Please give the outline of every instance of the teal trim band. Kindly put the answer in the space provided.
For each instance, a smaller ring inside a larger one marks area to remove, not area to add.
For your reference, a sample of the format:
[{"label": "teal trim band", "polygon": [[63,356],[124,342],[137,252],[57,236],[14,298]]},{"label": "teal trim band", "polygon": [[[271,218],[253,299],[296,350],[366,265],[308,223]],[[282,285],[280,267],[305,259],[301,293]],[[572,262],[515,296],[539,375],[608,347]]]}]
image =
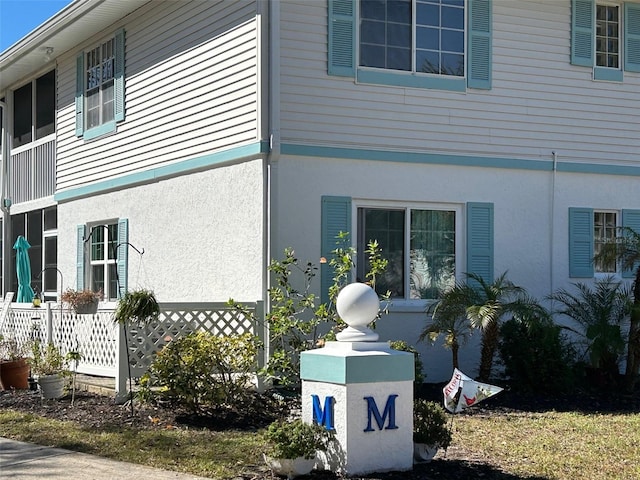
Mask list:
[{"label": "teal trim band", "polygon": [[[489,168],[500,168],[541,171],[553,171],[553,164],[552,160],[527,160],[523,159],[452,155],[443,155],[427,153],[388,151],[291,144],[281,144],[281,154],[289,155],[357,160],[380,161],[403,163],[466,166]],[[560,172],[616,175],[627,176],[640,176],[640,167],[583,163],[556,162],[556,170]]]},{"label": "teal trim band", "polygon": [[391,354],[377,354],[350,356],[336,356],[320,354],[310,354],[304,351],[301,355],[300,364],[301,379],[306,380],[344,385],[356,383],[372,383],[406,381],[414,381],[414,355],[403,352]]},{"label": "teal trim band", "polygon": [[404,87],[423,88],[462,92],[466,92],[466,79],[462,77],[417,75],[403,72],[399,72],[357,69],[357,81],[361,83],[388,85]]},{"label": "teal trim band", "polygon": [[353,159],[358,160],[383,161],[405,163],[450,165],[518,169],[544,171],[551,171],[553,167],[553,161],[531,160],[452,155],[394,151],[382,151],[362,149],[285,144],[281,146],[281,153],[290,155]]},{"label": "teal trim band", "polygon": [[115,132],[116,128],[116,121],[111,121],[91,129],[85,130],[82,136],[83,140],[89,140],[111,133]]},{"label": "teal trim band", "polygon": [[136,184],[152,182],[162,178],[178,175],[214,166],[220,164],[245,159],[270,152],[269,142],[262,141],[221,152],[186,160],[172,164],[98,182],[88,185],[56,193],[53,199],[59,202],[97,194],[116,189],[122,188]]},{"label": "teal trim band", "polygon": [[623,82],[623,74],[622,70],[610,68],[602,67],[594,67],[593,74],[594,80],[608,81],[617,82]]}]

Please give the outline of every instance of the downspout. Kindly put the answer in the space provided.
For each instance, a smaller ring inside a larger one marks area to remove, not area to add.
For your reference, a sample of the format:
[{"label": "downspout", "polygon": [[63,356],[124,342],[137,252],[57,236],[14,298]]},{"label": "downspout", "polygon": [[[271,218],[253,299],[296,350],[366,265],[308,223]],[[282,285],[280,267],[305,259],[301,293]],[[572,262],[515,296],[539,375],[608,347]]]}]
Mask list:
[{"label": "downspout", "polygon": [[554,250],[554,239],[555,207],[555,188],[558,153],[554,149],[551,153],[553,158],[552,165],[551,187],[550,204],[550,270],[549,295],[554,292]]},{"label": "downspout", "polygon": [[10,139],[8,133],[8,110],[6,102],[0,102],[2,125],[1,131],[2,147],[1,155],[2,163],[0,166],[0,209],[2,212],[2,275],[2,285],[0,285],[3,296],[9,288],[8,281],[10,275],[9,262],[11,257],[10,244],[10,212],[9,210],[10,204],[7,200],[8,174],[8,168],[10,157]]}]

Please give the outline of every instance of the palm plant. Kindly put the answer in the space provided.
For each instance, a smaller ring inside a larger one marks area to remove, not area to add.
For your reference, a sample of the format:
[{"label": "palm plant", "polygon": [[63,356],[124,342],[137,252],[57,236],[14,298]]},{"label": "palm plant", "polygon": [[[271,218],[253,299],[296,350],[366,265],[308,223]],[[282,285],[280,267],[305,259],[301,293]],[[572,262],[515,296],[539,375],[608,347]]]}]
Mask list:
[{"label": "palm plant", "polygon": [[422,331],[421,338],[436,338],[440,334],[445,334],[445,341],[454,352],[454,362],[457,362],[457,350],[460,344],[459,339],[466,340],[469,333],[465,324],[465,318],[470,327],[480,329],[482,333],[481,344],[481,354],[478,377],[482,381],[489,380],[499,342],[500,322],[507,314],[524,322],[531,318],[543,316],[547,314],[536,300],[528,296],[523,288],[516,285],[506,278],[506,271],[492,282],[487,281],[477,274],[467,273],[467,283],[458,283],[451,289],[445,292],[434,309],[433,322]]},{"label": "palm plant", "polygon": [[577,293],[572,293],[565,289],[560,289],[548,297],[562,306],[557,309],[558,313],[568,316],[579,325],[579,329],[568,327],[571,331],[583,337],[586,343],[586,351],[589,355],[591,367],[609,376],[618,374],[618,363],[625,347],[625,340],[622,333],[621,324],[628,316],[631,310],[630,290],[610,276],[595,282],[593,288],[583,283],[574,283]]},{"label": "palm plant", "polygon": [[603,244],[598,254],[594,257],[594,261],[608,263],[618,261],[624,270],[632,271],[634,276],[632,291],[633,304],[630,314],[630,322],[627,349],[627,357],[625,375],[625,385],[629,391],[633,391],[640,375],[640,234],[628,227],[622,227],[614,239]]}]

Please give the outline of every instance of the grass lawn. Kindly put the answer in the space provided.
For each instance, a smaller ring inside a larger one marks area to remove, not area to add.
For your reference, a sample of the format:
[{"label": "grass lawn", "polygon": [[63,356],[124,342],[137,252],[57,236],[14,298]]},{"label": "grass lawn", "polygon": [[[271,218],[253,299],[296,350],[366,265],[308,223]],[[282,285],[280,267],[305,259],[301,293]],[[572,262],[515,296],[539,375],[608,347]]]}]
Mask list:
[{"label": "grass lawn", "polygon": [[[548,411],[541,413],[513,411],[486,414],[482,412],[456,416],[454,422],[454,439],[446,458],[465,458],[491,465],[495,469],[517,478],[531,477],[564,480],[618,479],[623,480],[640,478],[640,413],[604,414]],[[221,479],[231,478],[244,472],[255,471],[257,466],[263,464],[260,454],[262,450],[261,437],[255,433],[231,431],[219,432],[171,426],[156,430],[127,428],[114,430],[85,428],[75,422],[52,420],[26,413],[0,410],[0,436],[45,445],[60,447],[120,460]]]}]

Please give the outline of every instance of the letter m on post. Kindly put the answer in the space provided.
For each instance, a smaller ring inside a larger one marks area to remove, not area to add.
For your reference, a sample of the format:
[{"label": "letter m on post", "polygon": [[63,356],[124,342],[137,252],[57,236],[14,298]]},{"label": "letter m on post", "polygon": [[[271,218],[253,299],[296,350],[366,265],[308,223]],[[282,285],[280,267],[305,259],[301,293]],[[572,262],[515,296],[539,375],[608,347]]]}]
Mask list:
[{"label": "letter m on post", "polygon": [[320,398],[316,395],[312,395],[313,407],[313,422],[317,424],[323,425],[326,429],[330,431],[334,430],[334,419],[333,410],[334,398],[330,396],[325,398],[323,408],[320,404]]},{"label": "letter m on post", "polygon": [[[379,430],[386,429],[398,429],[395,423],[395,399],[399,396],[395,394],[388,397],[382,416],[380,413],[374,398],[372,397],[363,397],[367,402],[367,428],[363,431],[365,432],[375,431],[372,427],[372,417],[374,418]],[[388,423],[386,427],[384,427],[385,421],[388,417]]]}]

